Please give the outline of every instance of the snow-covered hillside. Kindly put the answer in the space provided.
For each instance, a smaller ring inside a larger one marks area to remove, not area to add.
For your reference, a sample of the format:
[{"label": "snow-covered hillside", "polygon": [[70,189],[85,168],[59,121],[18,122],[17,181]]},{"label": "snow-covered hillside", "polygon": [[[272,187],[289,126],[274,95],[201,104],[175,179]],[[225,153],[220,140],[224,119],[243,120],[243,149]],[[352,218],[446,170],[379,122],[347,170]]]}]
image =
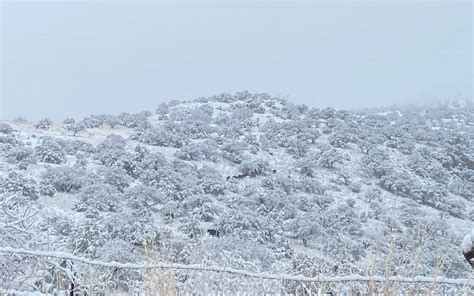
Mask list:
[{"label": "snow-covered hillside", "polygon": [[[155,261],[182,264],[227,267],[257,273],[273,273],[307,277],[360,275],[469,277],[470,269],[458,248],[464,235],[471,228],[474,211],[474,108],[473,103],[352,111],[310,108],[266,95],[243,92],[232,95],[225,94],[186,102],[171,101],[159,105],[155,113],[143,112],[138,114],[94,115],[79,121],[68,119],[63,123],[53,123],[46,119],[34,124],[19,118],[0,124],[0,247],[69,253],[92,260],[138,264]],[[61,289],[59,282],[67,283],[74,279],[76,291],[91,289],[141,294],[152,276],[147,273],[122,269],[92,272],[79,263],[70,265],[66,260],[46,261],[22,255],[0,254],[0,289],[17,289],[25,291],[50,292]],[[165,277],[175,289],[199,286],[203,278],[188,274],[176,273]],[[304,286],[279,281],[279,288],[289,293],[303,293]],[[228,277],[212,278],[214,286],[243,287]]]}]

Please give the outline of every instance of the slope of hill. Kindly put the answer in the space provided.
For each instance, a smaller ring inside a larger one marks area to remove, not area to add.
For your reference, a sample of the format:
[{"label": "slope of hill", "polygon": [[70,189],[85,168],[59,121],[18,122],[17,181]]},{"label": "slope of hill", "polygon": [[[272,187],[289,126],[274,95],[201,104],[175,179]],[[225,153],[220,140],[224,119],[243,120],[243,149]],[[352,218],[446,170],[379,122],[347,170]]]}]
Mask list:
[{"label": "slope of hill", "polygon": [[[172,101],[159,105],[155,113],[143,112],[136,114],[94,115],[77,122],[69,119],[62,123],[53,123],[46,119],[34,124],[18,119],[0,124],[0,246],[45,251],[60,251],[97,260],[138,263],[154,261],[222,266],[254,272],[269,272],[310,277],[359,274],[364,275],[437,276],[467,278],[470,271],[458,247],[464,233],[471,228],[474,215],[474,107],[471,103],[389,108],[354,111],[309,108],[266,95],[244,92],[233,95],[226,94],[184,102]],[[29,291],[53,291],[73,277],[77,289],[109,289],[139,294],[152,276],[167,276],[123,270],[93,273],[82,265],[68,265],[67,261],[52,263],[26,257],[1,255],[0,289],[13,287]],[[197,287],[203,280],[197,276],[176,273],[168,281],[179,287]],[[214,286],[242,287],[242,283],[213,277]],[[302,292],[304,287],[288,283],[280,283],[287,292]]]}]

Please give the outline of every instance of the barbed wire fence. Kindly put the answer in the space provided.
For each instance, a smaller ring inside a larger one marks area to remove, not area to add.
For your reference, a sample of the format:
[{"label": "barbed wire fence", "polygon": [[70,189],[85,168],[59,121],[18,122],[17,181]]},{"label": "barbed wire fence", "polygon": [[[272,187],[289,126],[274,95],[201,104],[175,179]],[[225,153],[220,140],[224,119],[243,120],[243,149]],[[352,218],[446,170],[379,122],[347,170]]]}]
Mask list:
[{"label": "barbed wire fence", "polygon": [[[289,275],[252,272],[233,268],[210,266],[203,264],[182,264],[163,262],[146,263],[140,264],[135,263],[107,262],[85,258],[62,252],[49,252],[7,247],[1,247],[0,252],[0,262],[1,274],[12,273],[13,264],[17,264],[16,276],[10,279],[0,277],[0,294],[17,295],[24,293],[28,295],[45,295],[61,291],[71,293],[68,295],[106,295],[120,291],[138,295],[142,293],[149,295],[176,295],[200,293],[205,294],[242,294],[249,295],[266,293],[277,294],[315,295],[328,293],[345,294],[363,293],[368,294],[391,293],[409,291],[421,293],[433,292],[437,294],[453,293],[474,294],[474,278],[456,279],[452,278],[419,276],[410,277],[396,276],[360,275],[307,277],[300,275]],[[27,283],[33,283],[37,290],[24,290]],[[28,268],[20,270],[22,266]]]}]

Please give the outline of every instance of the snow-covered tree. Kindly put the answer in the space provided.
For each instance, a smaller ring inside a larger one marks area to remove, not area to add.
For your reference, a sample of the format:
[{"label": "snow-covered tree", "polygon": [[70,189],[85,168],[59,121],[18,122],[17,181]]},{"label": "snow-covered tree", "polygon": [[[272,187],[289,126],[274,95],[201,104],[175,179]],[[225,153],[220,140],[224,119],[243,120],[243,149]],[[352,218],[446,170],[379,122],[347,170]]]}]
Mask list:
[{"label": "snow-covered tree", "polygon": [[79,190],[83,184],[84,172],[83,170],[72,167],[66,166],[60,166],[56,167],[50,167],[46,169],[42,176],[41,184],[48,184],[53,186],[57,191],[62,192],[69,192]]},{"label": "snow-covered tree", "polygon": [[36,146],[34,150],[34,154],[37,160],[41,162],[56,164],[60,164],[66,161],[66,155],[64,151],[57,141],[48,137],[44,137],[41,142],[40,145]]},{"label": "snow-covered tree", "polygon": [[74,123],[66,124],[64,128],[66,129],[66,131],[70,133],[74,136],[75,136],[82,131],[85,131],[85,124],[82,122],[78,122],[80,123]]},{"label": "snow-covered tree", "polygon": [[46,118],[39,120],[35,126],[38,129],[47,130],[51,127],[53,123],[50,119]]}]

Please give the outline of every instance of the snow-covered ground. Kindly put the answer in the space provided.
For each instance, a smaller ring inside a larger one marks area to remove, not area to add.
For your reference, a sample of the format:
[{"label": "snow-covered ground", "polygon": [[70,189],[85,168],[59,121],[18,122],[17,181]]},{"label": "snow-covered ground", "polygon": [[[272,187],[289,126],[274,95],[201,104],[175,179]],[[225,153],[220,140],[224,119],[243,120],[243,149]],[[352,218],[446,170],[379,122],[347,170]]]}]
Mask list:
[{"label": "snow-covered ground", "polygon": [[[470,268],[460,252],[461,240],[472,227],[474,182],[474,128],[466,123],[473,122],[474,107],[448,108],[444,106],[403,107],[358,111],[317,110],[260,94],[240,94],[160,106],[158,114],[132,114],[116,116],[99,116],[77,123],[85,127],[74,137],[67,127],[71,124],[53,123],[46,129],[38,129],[35,123],[9,121],[0,123],[0,191],[3,210],[0,214],[0,246],[39,252],[61,252],[92,260],[138,265],[157,261],[182,266],[209,266],[247,271],[254,274],[284,274],[290,277],[365,277],[373,275],[410,277],[438,275],[462,280],[469,277]],[[4,255],[1,263],[9,267],[0,277],[0,289],[9,290],[7,283],[15,283],[15,289],[41,292],[59,290],[58,284],[48,276],[48,264],[56,264],[68,272],[58,272],[58,278],[67,283],[72,273],[78,287],[85,289],[88,275],[81,270],[88,262],[71,264],[51,259],[49,263],[24,260],[16,261]],[[116,280],[117,271],[109,268],[92,281],[97,288],[119,291],[143,291],[148,274],[124,269],[120,271],[120,280]],[[172,279],[175,289],[197,287],[201,275],[178,273]],[[251,286],[254,282],[241,277],[237,283],[226,275],[211,278],[220,289],[237,286],[245,281]],[[300,293],[304,287],[300,284],[278,283],[279,287],[290,293]],[[27,281],[20,281],[20,275],[26,270],[33,270]],[[113,129],[107,122],[119,122]]]}]

